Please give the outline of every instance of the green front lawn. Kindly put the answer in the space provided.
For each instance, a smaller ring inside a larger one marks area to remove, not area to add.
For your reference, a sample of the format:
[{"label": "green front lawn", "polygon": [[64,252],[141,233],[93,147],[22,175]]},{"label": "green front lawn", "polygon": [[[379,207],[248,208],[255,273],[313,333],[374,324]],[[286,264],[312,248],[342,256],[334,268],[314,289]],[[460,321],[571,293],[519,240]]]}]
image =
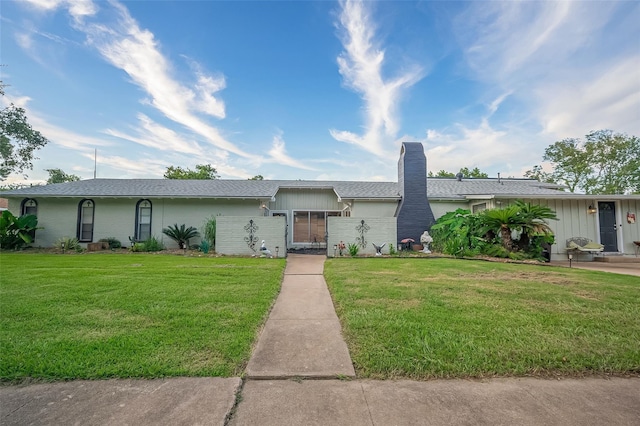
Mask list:
[{"label": "green front lawn", "polygon": [[441,377],[475,377],[525,375],[640,374],[640,277],[542,266],[445,259],[331,259],[325,264],[325,274],[358,376],[374,378],[399,377],[421,379]]},{"label": "green front lawn", "polygon": [[264,259],[192,257],[140,254],[105,254],[63,255],[2,252],[0,256],[0,381],[18,381],[30,378],[50,380],[84,378],[190,376],[236,376],[241,374],[250,356],[253,344],[279,289],[285,263],[283,259],[270,260]]}]

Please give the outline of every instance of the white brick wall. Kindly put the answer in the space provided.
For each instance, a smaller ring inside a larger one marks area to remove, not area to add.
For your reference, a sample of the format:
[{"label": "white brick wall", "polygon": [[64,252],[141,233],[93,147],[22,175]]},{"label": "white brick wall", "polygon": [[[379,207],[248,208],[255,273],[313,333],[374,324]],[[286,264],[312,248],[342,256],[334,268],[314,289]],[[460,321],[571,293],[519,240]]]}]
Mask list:
[{"label": "white brick wall", "polygon": [[334,253],[333,246],[339,244],[342,240],[347,247],[349,243],[358,243],[358,239],[361,235],[355,228],[362,224],[362,219],[369,228],[368,231],[363,234],[366,244],[365,248],[360,247],[359,254],[365,254],[369,255],[377,253],[372,243],[380,244],[387,243],[382,252],[385,254],[389,254],[389,244],[396,244],[397,236],[396,218],[392,217],[359,218],[329,217],[328,222],[329,237],[328,242],[328,256],[333,257]]},{"label": "white brick wall", "polygon": [[[285,234],[286,226],[285,217],[275,217],[253,216],[248,217],[230,216],[218,216],[217,221],[216,250],[217,253],[229,255],[247,255],[260,254],[260,249],[261,241],[265,239],[266,247],[276,256],[276,246],[280,247],[278,257],[286,257],[286,251]],[[255,252],[251,250],[245,239],[250,235],[245,228],[249,223],[251,219],[257,228],[254,233],[257,240],[255,244]]]}]

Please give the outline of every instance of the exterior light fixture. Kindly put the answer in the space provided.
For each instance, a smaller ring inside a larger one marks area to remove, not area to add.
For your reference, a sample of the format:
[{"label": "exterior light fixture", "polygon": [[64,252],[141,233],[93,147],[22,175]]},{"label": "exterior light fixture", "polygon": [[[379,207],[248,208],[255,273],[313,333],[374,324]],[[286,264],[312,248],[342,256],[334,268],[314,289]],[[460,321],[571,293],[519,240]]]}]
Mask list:
[{"label": "exterior light fixture", "polygon": [[569,265],[571,269],[572,265],[573,254],[569,254],[568,256],[570,265]]},{"label": "exterior light fixture", "polygon": [[62,242],[61,245],[62,252],[64,255],[65,251],[65,242]]},{"label": "exterior light fixture", "polygon": [[334,257],[336,257],[337,252],[337,248],[338,248],[337,244],[334,244],[333,247],[334,253]]},{"label": "exterior light fixture", "polygon": [[589,214],[594,214],[598,211],[597,210],[593,205],[589,205],[588,210],[587,210]]},{"label": "exterior light fixture", "polygon": [[279,248],[279,246],[275,246],[276,254],[276,258],[278,258]]}]

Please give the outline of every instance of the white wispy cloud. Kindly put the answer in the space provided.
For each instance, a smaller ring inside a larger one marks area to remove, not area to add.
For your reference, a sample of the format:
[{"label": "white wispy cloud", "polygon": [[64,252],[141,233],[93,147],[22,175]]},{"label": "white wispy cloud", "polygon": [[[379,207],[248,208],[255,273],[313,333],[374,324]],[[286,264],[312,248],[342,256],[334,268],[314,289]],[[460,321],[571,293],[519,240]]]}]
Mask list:
[{"label": "white wispy cloud", "polygon": [[478,167],[483,171],[492,168],[499,164],[504,171],[512,168],[514,163],[518,161],[523,148],[521,141],[515,140],[514,135],[504,130],[494,129],[487,120],[483,119],[479,125],[472,127],[457,123],[452,129],[447,129],[443,132],[431,129],[427,131],[427,135],[424,141],[426,146],[427,166],[429,171],[436,172],[440,170],[455,172],[464,167]]},{"label": "white wispy cloud", "polygon": [[246,158],[255,158],[255,155],[247,153],[225,138],[218,129],[199,117],[205,115],[220,119],[225,117],[224,102],[216,97],[216,93],[225,87],[224,76],[210,76],[199,67],[196,72],[196,83],[190,86],[179,81],[172,73],[172,65],[162,53],[153,33],[140,27],[124,5],[115,1],[109,1],[108,6],[115,17],[108,22],[99,19],[97,7],[91,1],[29,0],[34,6],[47,10],[64,7],[74,19],[74,28],[85,34],[88,45],[92,46],[111,64],[127,73],[133,83],[140,87],[149,97],[145,102],[158,110],[171,120],[204,138],[206,142],[218,148]]},{"label": "white wispy cloud", "polygon": [[187,139],[170,128],[160,125],[144,114],[139,113],[137,117],[139,121],[137,126],[132,129],[135,134],[126,133],[117,129],[105,129],[104,133],[118,138],[136,143],[144,146],[163,151],[169,151],[180,152],[188,154],[199,155],[204,151],[200,145],[195,141]]},{"label": "white wispy cloud", "polygon": [[640,135],[640,54],[613,63],[594,78],[576,77],[570,85],[563,82],[555,82],[539,87],[535,92],[538,102],[537,112],[543,124],[545,132],[559,138],[580,137],[593,130],[608,129],[636,135]]},{"label": "white wispy cloud", "polygon": [[383,157],[388,155],[389,146],[393,141],[400,127],[397,109],[403,91],[413,85],[423,77],[423,70],[416,66],[392,79],[385,79],[382,70],[384,59],[384,50],[380,48],[375,37],[375,25],[369,11],[370,3],[351,0],[340,1],[341,11],[338,25],[344,50],[337,59],[340,74],[346,87],[360,94],[365,105],[366,122],[363,135],[344,130],[331,129],[330,133],[336,140],[356,145],[378,156]]},{"label": "white wispy cloud", "polygon": [[15,96],[7,92],[0,100],[0,106],[5,107],[11,104],[24,109],[28,118],[29,124],[51,142],[61,147],[71,149],[82,152],[92,152],[95,147],[113,146],[113,143],[107,140],[79,134],[52,124],[44,117],[36,111],[30,108],[28,105],[32,98],[25,96]]},{"label": "white wispy cloud", "polygon": [[264,160],[267,162],[274,162],[279,164],[288,166],[300,169],[314,171],[312,170],[317,170],[306,165],[302,162],[291,157],[287,154],[286,149],[285,142],[283,138],[282,131],[277,134],[273,136],[272,142],[272,146],[268,153],[270,158]]},{"label": "white wispy cloud", "polygon": [[[160,150],[191,153],[201,158],[215,158],[219,169],[240,173],[232,176],[243,176],[247,173],[228,164],[228,153],[235,154],[253,164],[259,164],[263,161],[308,169],[305,165],[285,154],[283,147],[273,146],[267,157],[244,151],[224,136],[218,127],[212,125],[203,117],[207,116],[222,120],[226,117],[225,104],[218,93],[226,87],[225,77],[220,73],[210,74],[194,59],[183,56],[193,71],[193,81],[189,83],[175,75],[172,63],[162,52],[160,43],[151,31],[140,27],[124,5],[114,0],[101,4],[104,14],[99,13],[97,6],[89,1],[39,0],[29,0],[32,4],[44,10],[66,8],[74,19],[73,27],[85,35],[87,44],[95,48],[107,62],[127,73],[132,83],[141,88],[147,95],[143,102],[159,111],[170,120],[196,135],[206,146],[194,142],[192,138],[153,122],[144,114],[138,114],[140,128],[132,133],[111,128],[105,131],[110,135]],[[160,143],[152,141],[154,137],[167,139]]]},{"label": "white wispy cloud", "polygon": [[[470,4],[454,23],[454,32],[461,46],[471,79],[480,83],[479,88],[482,97],[495,99],[487,104],[484,116],[441,129],[429,129],[425,140],[431,170],[443,169],[454,171],[462,167],[478,166],[482,169],[509,171],[516,176],[541,161],[544,148],[555,141],[565,137],[581,137],[590,131],[605,128],[632,133],[640,132],[640,87],[637,71],[640,67],[640,57],[637,53],[638,26],[635,18],[640,18],[640,8],[627,2],[483,2]],[[512,101],[499,117],[494,115],[508,100]],[[619,19],[628,14],[628,19]]]}]

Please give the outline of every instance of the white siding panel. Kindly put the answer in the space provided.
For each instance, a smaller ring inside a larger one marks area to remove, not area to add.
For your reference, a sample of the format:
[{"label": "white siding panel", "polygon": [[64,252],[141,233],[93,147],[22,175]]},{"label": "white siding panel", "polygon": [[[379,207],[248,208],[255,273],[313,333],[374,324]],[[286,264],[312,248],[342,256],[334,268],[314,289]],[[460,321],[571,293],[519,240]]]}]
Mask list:
[{"label": "white siding panel", "polygon": [[398,201],[354,201],[351,211],[351,217],[392,217],[395,215],[398,205]]},{"label": "white siding panel", "polygon": [[[620,204],[622,223],[621,221],[622,229],[623,247],[623,253],[631,255],[635,255],[635,248],[634,241],[640,241],[640,200],[622,200]],[[627,216],[628,213],[635,214],[635,223],[629,223]]]},{"label": "white siding panel", "polygon": [[328,217],[329,237],[327,247],[327,255],[333,258],[334,254],[333,246],[339,244],[342,240],[345,245],[358,242],[357,238],[362,235],[355,228],[360,225],[362,219],[369,228],[364,234],[366,244],[365,248],[360,247],[359,254],[365,254],[369,255],[377,253],[372,243],[379,245],[386,243],[382,253],[389,254],[389,244],[396,244],[397,238],[397,225],[395,217],[390,217],[382,218],[378,217],[372,218],[362,218]]},{"label": "white siding panel", "polygon": [[282,189],[275,195],[276,202],[269,202],[271,210],[285,210],[289,211],[293,210],[340,211],[345,206],[338,202],[336,194],[333,190],[317,189]]},{"label": "white siding panel", "polygon": [[445,214],[456,210],[460,208],[465,209],[469,209],[470,207],[468,201],[460,202],[454,202],[434,201],[430,201],[430,205],[433,213],[436,220]]},{"label": "white siding panel", "polygon": [[[265,217],[261,216],[245,217],[221,216],[217,219],[216,253],[228,255],[260,255],[259,248],[263,239],[267,247],[275,257],[276,251],[275,246],[279,247],[279,257],[286,257],[286,250],[285,235],[286,223],[284,217]],[[252,219],[256,228],[254,235],[257,241],[254,247],[255,251],[250,248],[246,239],[251,235],[245,228],[249,223]]]}]

